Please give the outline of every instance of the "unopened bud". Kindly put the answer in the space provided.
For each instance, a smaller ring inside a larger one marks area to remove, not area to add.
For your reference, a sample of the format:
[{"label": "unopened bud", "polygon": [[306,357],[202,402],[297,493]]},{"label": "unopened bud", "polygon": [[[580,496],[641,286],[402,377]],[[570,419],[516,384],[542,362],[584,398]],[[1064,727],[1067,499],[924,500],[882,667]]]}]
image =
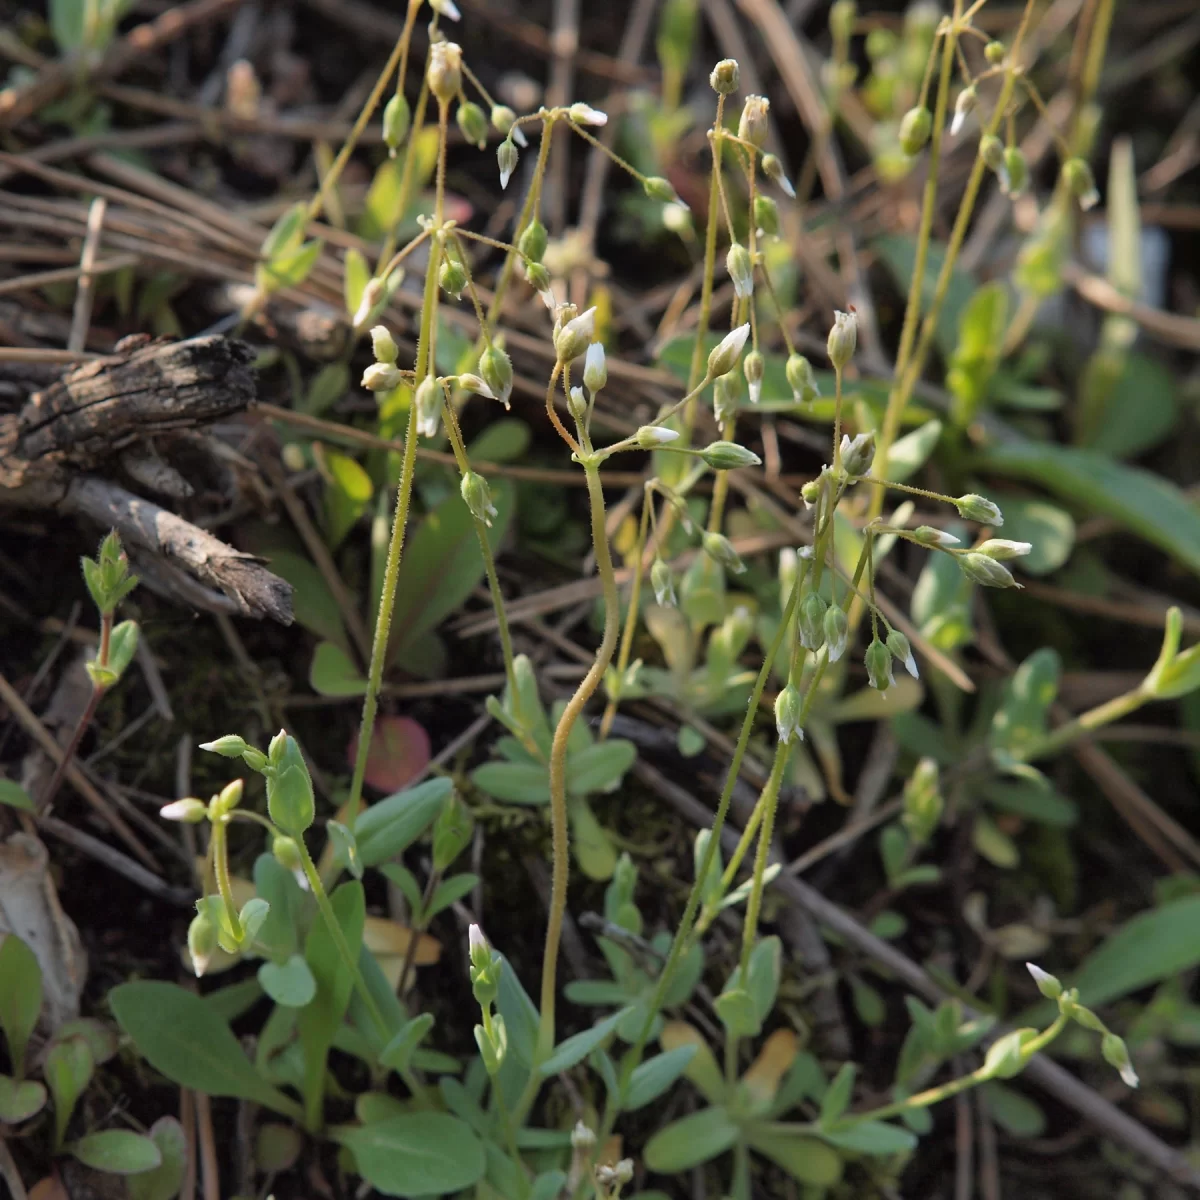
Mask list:
[{"label": "unopened bud", "polygon": [[434,42],[430,49],[430,59],[427,72],[427,80],[430,90],[440,104],[447,104],[461,91],[462,69],[462,55],[460,45],[447,41]]},{"label": "unopened bud", "polygon": [[1038,989],[1045,998],[1057,1000],[1063,992],[1063,987],[1060,981],[1054,976],[1032,963],[1026,962],[1026,966]]},{"label": "unopened bud", "polygon": [[899,129],[899,144],[904,153],[910,157],[917,156],[929,140],[932,126],[932,116],[928,108],[922,105],[909,109],[902,118]]},{"label": "unopened bud", "polygon": [[456,22],[461,20],[461,14],[454,0],[429,0],[430,6],[437,14],[445,18]]},{"label": "unopened bud", "polygon": [[575,421],[583,424],[587,415],[588,404],[582,386],[572,386],[569,391],[567,402],[568,410]]},{"label": "unopened bud", "polygon": [[985,45],[984,51],[985,57],[989,64],[994,65],[998,65],[1003,62],[1007,51],[1004,43],[996,40],[993,40]]},{"label": "unopened bud", "polygon": [[997,561],[1005,561],[1024,556],[1030,553],[1032,549],[1032,543],[1003,539],[991,539],[976,548],[976,552],[983,554]]},{"label": "unopened bud", "polygon": [[366,368],[362,377],[361,384],[365,389],[375,392],[389,391],[397,387],[401,382],[403,378],[402,372],[392,363],[376,362]]},{"label": "unopened bud", "polygon": [[1085,160],[1079,157],[1074,157],[1067,160],[1062,166],[1062,179],[1070,195],[1077,200],[1082,210],[1087,211],[1099,203],[1099,195],[1091,168]]},{"label": "unopened bud", "polygon": [[640,448],[647,450],[652,450],[679,439],[679,431],[663,426],[646,425],[639,428],[635,435],[635,441]]},{"label": "unopened bud", "polygon": [[217,929],[205,908],[192,919],[188,929],[187,939],[189,955],[194,972],[198,978],[203,975],[217,949]]},{"label": "unopened bud", "polygon": [[442,392],[435,378],[431,375],[425,378],[416,389],[414,400],[417,412],[417,429],[419,435],[430,438],[436,437],[439,430],[443,398]]},{"label": "unopened bud", "polygon": [[734,242],[727,253],[726,262],[727,271],[734,287],[735,295],[740,299],[747,299],[752,296],[754,287],[754,271],[753,264],[747,249],[738,242]]},{"label": "unopened bud", "polygon": [[809,593],[800,603],[797,621],[798,632],[801,645],[805,648],[814,651],[819,650],[825,640],[824,619],[828,610],[827,603],[820,594],[814,591]]},{"label": "unopened bud", "polygon": [[991,134],[986,134],[980,139],[979,152],[980,156],[988,167],[993,171],[998,173],[1004,170],[1004,146],[999,137]]},{"label": "unopened bud", "polygon": [[960,92],[955,103],[954,113],[950,128],[950,135],[955,135],[960,131],[967,117],[977,107],[978,99],[976,88],[972,84]]},{"label": "unopened bud", "polygon": [[208,812],[208,806],[202,801],[196,798],[185,798],[170,803],[160,808],[159,815],[163,819],[185,823],[196,824],[206,819]]},{"label": "unopened bud", "polygon": [[651,582],[657,604],[666,607],[673,607],[677,606],[677,600],[672,572],[666,563],[660,558],[656,558],[651,568],[650,575]]},{"label": "unopened bud", "polygon": [[479,363],[479,373],[495,398],[508,409],[513,385],[513,373],[511,360],[505,351],[494,343],[490,343],[482,353]]},{"label": "unopened bud", "polygon": [[596,308],[593,306],[564,324],[558,332],[554,340],[554,345],[559,363],[568,363],[584,352],[595,336],[595,318]]},{"label": "unopened bud", "polygon": [[1009,146],[1004,152],[1003,162],[1004,168],[1004,176],[1002,182],[1002,188],[1009,196],[1016,197],[1020,195],[1026,190],[1029,180],[1029,173],[1027,160],[1022,150],[1016,146]]},{"label": "unopened bud", "polygon": [[945,549],[960,544],[959,538],[947,532],[927,525],[915,528],[912,537],[919,543],[928,547]]},{"label": "unopened bud", "polygon": [[779,742],[785,746],[795,740],[803,740],[803,730],[801,724],[801,718],[803,707],[803,697],[798,688],[789,682],[785,688],[778,694],[774,709]]},{"label": "unopened bud", "polygon": [[977,494],[964,494],[953,501],[960,515],[965,519],[998,527],[1003,525],[1003,516],[998,506],[991,501]]},{"label": "unopened bud", "polygon": [[439,268],[438,279],[439,285],[446,294],[456,300],[460,299],[468,281],[466,270],[462,263],[456,259],[444,258]]},{"label": "unopened bud", "polygon": [[745,358],[743,362],[743,372],[748,384],[750,400],[752,404],[758,404],[761,398],[765,366],[764,356],[757,350],[752,350]]},{"label": "unopened bud", "polygon": [[739,66],[735,59],[723,59],[716,64],[710,75],[710,85],[714,91],[725,96],[737,92],[739,85]]},{"label": "unopened bud", "polygon": [[294,838],[285,835],[275,836],[272,842],[272,855],[286,870],[293,871],[301,869],[302,865],[302,858],[298,844]]},{"label": "unopened bud", "polygon": [[356,333],[361,331],[373,317],[384,299],[386,290],[384,280],[373,278],[365,285],[361,300],[353,318],[353,326]]},{"label": "unopened bud", "polygon": [[778,207],[772,198],[761,193],[756,193],[753,204],[753,217],[756,230],[759,236],[777,236],[780,229]]},{"label": "unopened bud", "polygon": [[841,463],[846,472],[852,476],[863,476],[868,472],[875,456],[875,435],[871,431],[857,435],[852,439],[844,433],[840,447]]},{"label": "unopened bud", "polygon": [[206,743],[202,743],[199,748],[229,758],[241,757],[247,747],[247,743],[239,735],[227,735]]},{"label": "unopened bud", "polygon": [[398,347],[389,330],[384,325],[377,325],[371,329],[371,336],[373,353],[377,363],[390,364],[394,365],[398,357]]},{"label": "unopened bud", "polygon": [[593,342],[586,351],[583,379],[585,385],[593,396],[603,389],[607,382],[607,370],[605,350],[602,342]]},{"label": "unopened bud", "polygon": [[607,114],[583,102],[576,102],[567,108],[567,118],[576,124],[598,127],[606,126],[608,119]]},{"label": "unopened bud", "polygon": [[390,156],[394,157],[399,147],[403,145],[409,133],[411,122],[410,108],[407,99],[401,92],[397,92],[390,99],[384,109],[383,116],[383,134]]},{"label": "unopened bud", "polygon": [[857,318],[854,312],[835,311],[835,320],[827,339],[827,354],[835,369],[842,370],[849,364],[855,354],[857,339]]},{"label": "unopened bud", "polygon": [[729,539],[720,533],[709,531],[704,534],[702,541],[702,547],[708,557],[734,574],[739,574],[745,571],[745,565],[740,558]]},{"label": "unopened bud", "polygon": [[573,1128],[570,1139],[571,1145],[573,1150],[584,1152],[590,1151],[597,1144],[597,1135],[580,1119]]},{"label": "unopened bud", "polygon": [[461,495],[473,517],[489,527],[498,512],[492,501],[486,480],[475,471],[468,471],[462,478],[460,489]]},{"label": "unopened bud", "polygon": [[490,399],[496,398],[490,388],[481,377],[472,373],[463,373],[456,377],[458,387],[463,390]]},{"label": "unopened bud", "polygon": [[752,95],[747,97],[739,120],[738,137],[760,149],[765,143],[768,134],[770,102],[766,97]]},{"label": "unopened bud", "polygon": [[502,189],[506,189],[518,163],[519,154],[510,134],[510,137],[501,142],[497,149],[497,159]]},{"label": "unopened bud", "polygon": [[864,659],[870,685],[883,693],[895,683],[892,666],[892,656],[886,645],[876,637],[868,647]]},{"label": "unopened bud", "polygon": [[750,332],[750,323],[745,323],[727,334],[722,340],[710,353],[707,366],[709,378],[714,378],[724,375],[733,369],[740,356]]},{"label": "unopened bud", "polygon": [[956,556],[960,568],[969,578],[983,586],[1002,588],[1020,587],[1007,567],[986,555],[974,552],[969,552]]},{"label": "unopened bud", "polygon": [[774,154],[763,155],[762,166],[764,172],[789,198],[794,199],[796,194],[794,187],[784,171],[781,160]]},{"label": "unopened bud", "polygon": [[477,970],[485,970],[491,966],[491,949],[478,924],[470,924],[468,931],[468,943],[469,955],[472,966]]},{"label": "unopened bud", "polygon": [[849,631],[848,619],[843,609],[838,605],[834,604],[826,611],[823,623],[828,659],[830,663],[837,662],[845,652],[848,643]]},{"label": "unopened bud", "polygon": [[527,261],[538,263],[542,261],[548,242],[548,232],[543,223],[536,216],[522,231],[517,243],[517,248]]},{"label": "unopened bud", "polygon": [[743,446],[727,441],[719,441],[709,444],[699,455],[707,465],[715,470],[731,470],[749,466],[761,465],[760,457]]},{"label": "unopened bud", "polygon": [[785,370],[786,378],[793,392],[793,400],[798,403],[810,403],[820,395],[812,366],[806,357],[797,353],[791,353],[787,360]]},{"label": "unopened bud", "polygon": [[812,508],[817,502],[820,497],[822,489],[822,485],[820,479],[813,479],[806,482],[802,487],[800,493],[801,497],[805,504],[806,510]]},{"label": "unopened bud", "polygon": [[488,121],[479,105],[468,101],[459,103],[456,112],[456,122],[465,140],[480,150],[486,148],[488,133]]},{"label": "unopened bud", "polygon": [[643,179],[643,189],[646,196],[653,200],[665,203],[676,203],[680,201],[675,189],[667,179],[657,176],[653,176]]},{"label": "unopened bud", "polygon": [[740,406],[740,395],[736,373],[731,371],[717,378],[714,384],[714,415],[720,428],[735,420]]},{"label": "unopened bud", "polygon": [[242,779],[236,779],[226,785],[216,797],[210,807],[214,817],[224,816],[233,811],[240,803],[243,796],[244,785]]},{"label": "unopened bud", "polygon": [[857,17],[857,8],[855,0],[835,0],[829,11],[829,27],[834,40],[843,43],[847,41],[852,35]]},{"label": "unopened bud", "polygon": [[524,262],[523,267],[523,273],[528,283],[539,293],[548,307],[552,310],[554,305],[550,274],[548,268],[541,262]]},{"label": "unopened bud", "polygon": [[893,657],[901,662],[912,678],[919,678],[919,670],[909,640],[900,630],[892,629],[886,640],[886,646]]},{"label": "unopened bud", "polygon": [[1107,1063],[1117,1069],[1126,1085],[1132,1088],[1138,1087],[1139,1079],[1132,1065],[1126,1045],[1122,1037],[1107,1031],[1101,1038],[1101,1047],[1102,1055]]}]

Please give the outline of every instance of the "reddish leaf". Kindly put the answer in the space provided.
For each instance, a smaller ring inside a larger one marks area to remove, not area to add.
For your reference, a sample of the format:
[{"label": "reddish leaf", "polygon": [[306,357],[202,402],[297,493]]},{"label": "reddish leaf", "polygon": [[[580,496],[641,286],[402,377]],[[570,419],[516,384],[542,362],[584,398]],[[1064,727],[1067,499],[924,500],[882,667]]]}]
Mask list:
[{"label": "reddish leaf", "polygon": [[[418,722],[408,717],[381,716],[377,719],[372,735],[364,781],[374,789],[390,794],[403,789],[423,772],[431,757],[431,748],[428,734]],[[358,735],[357,730],[348,748],[347,756],[349,764],[353,766],[358,750]]]}]

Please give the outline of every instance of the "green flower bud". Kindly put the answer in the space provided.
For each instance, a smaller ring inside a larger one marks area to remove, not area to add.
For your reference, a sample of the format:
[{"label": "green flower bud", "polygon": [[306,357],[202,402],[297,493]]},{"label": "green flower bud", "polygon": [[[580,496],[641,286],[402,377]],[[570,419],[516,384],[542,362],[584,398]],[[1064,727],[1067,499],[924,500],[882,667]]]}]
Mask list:
[{"label": "green flower bud", "polygon": [[651,568],[650,575],[651,582],[657,604],[664,607],[677,607],[677,600],[672,572],[666,563],[660,558],[656,558]]},{"label": "green flower bud", "polygon": [[745,571],[745,565],[740,558],[729,539],[719,533],[710,531],[705,533],[702,540],[702,547],[706,555],[715,562],[735,574],[739,574]]},{"label": "green flower bud", "polygon": [[448,296],[456,300],[461,299],[462,294],[468,283],[467,273],[462,263],[456,259],[446,257],[440,264],[438,278],[439,285]]},{"label": "green flower bud", "polygon": [[870,685],[883,693],[895,683],[892,665],[892,655],[885,644],[875,637],[867,648],[864,660]]},{"label": "green flower bud", "polygon": [[198,823],[206,819],[208,815],[208,805],[196,798],[189,797],[172,802],[162,807],[159,812],[161,818],[168,820],[192,824]]},{"label": "green flower bud", "polygon": [[635,435],[636,445],[645,450],[653,450],[677,440],[680,436],[678,431],[664,426],[645,425],[639,428]]},{"label": "green flower bud", "polygon": [[737,91],[739,86],[739,66],[735,59],[723,59],[717,63],[710,75],[710,85],[715,92],[724,95],[728,95]]},{"label": "green flower bud", "polygon": [[735,419],[740,405],[739,389],[736,375],[732,370],[716,379],[713,392],[714,404],[714,414],[719,427],[723,428],[731,421]]},{"label": "green flower bud", "polygon": [[1055,977],[1034,964],[1027,962],[1026,966],[1032,977],[1040,993],[1046,998],[1056,1000],[1063,994],[1063,987],[1060,981]]},{"label": "green flower bud", "polygon": [[282,728],[271,740],[268,747],[268,757],[271,767],[279,767],[283,762],[287,747],[288,736]]},{"label": "green flower bud", "polygon": [[663,177],[651,176],[643,179],[643,189],[646,196],[653,200],[665,203],[676,203],[680,201],[675,189],[669,181]]},{"label": "green flower bud", "polygon": [[1110,1032],[1106,1032],[1101,1038],[1101,1049],[1102,1055],[1107,1063],[1117,1069],[1126,1085],[1132,1088],[1138,1087],[1139,1079],[1132,1065],[1126,1044],[1122,1038]]},{"label": "green flower bud", "polygon": [[793,392],[793,398],[796,403],[810,403],[820,395],[811,363],[806,357],[798,353],[791,353],[787,360],[785,370],[786,378]]},{"label": "green flower bud", "polygon": [[805,503],[806,509],[810,509],[816,504],[820,497],[822,489],[822,484],[820,479],[815,479],[807,481],[802,487],[800,494],[802,499]]},{"label": "green flower bud", "polygon": [[739,138],[761,149],[765,143],[768,131],[770,102],[766,97],[752,95],[747,97],[739,120],[738,134]]},{"label": "green flower bud", "polygon": [[523,272],[527,281],[544,299],[550,308],[553,303],[553,298],[551,290],[551,278],[548,270],[542,263],[536,262],[523,263]]},{"label": "green flower bud", "polygon": [[516,146],[510,136],[501,142],[497,149],[497,159],[500,176],[500,182],[502,189],[506,189],[518,163],[519,155]]},{"label": "green flower bud", "polygon": [[868,474],[875,455],[875,434],[870,431],[856,435],[852,440],[849,435],[843,434],[840,450],[841,464],[844,470],[851,476],[862,476]]},{"label": "green flower bud", "polygon": [[919,544],[933,548],[945,549],[960,544],[959,538],[943,530],[925,525],[916,528],[913,532],[913,537]]},{"label": "green flower bud", "polygon": [[979,152],[980,156],[988,167],[995,172],[1001,172],[1004,168],[1004,147],[1002,141],[994,135],[986,134],[980,139]]},{"label": "green flower bud", "polygon": [[593,396],[603,389],[607,382],[607,370],[605,350],[602,342],[595,342],[588,346],[585,357],[585,364],[583,376],[583,382]]},{"label": "green flower bud", "polygon": [[777,236],[780,229],[778,207],[773,199],[761,193],[756,193],[753,205],[753,217],[756,230],[760,236]]},{"label": "green flower bud", "polygon": [[486,148],[488,133],[488,121],[479,105],[468,101],[458,103],[456,114],[456,122],[465,140],[480,150]]},{"label": "green flower bud", "polygon": [[960,515],[965,519],[998,527],[1003,525],[1003,514],[997,505],[983,497],[976,494],[964,494],[953,501]]},{"label": "green flower bud", "polygon": [[587,401],[582,387],[574,386],[569,389],[567,404],[568,409],[573,419],[580,423],[586,421],[588,406]]},{"label": "green flower bud", "polygon": [[778,694],[775,704],[775,715],[779,744],[787,745],[794,740],[803,740],[803,730],[800,723],[803,707],[803,697],[798,688],[789,682],[785,688]]},{"label": "green flower bud", "polygon": [[953,117],[950,128],[950,135],[955,135],[960,131],[967,117],[977,107],[978,97],[974,85],[970,85],[961,91],[956,99]]},{"label": "green flower bud", "polygon": [[979,546],[976,552],[983,554],[998,561],[1006,561],[1029,554],[1032,549],[1032,543],[1001,539],[991,539]]},{"label": "green flower bud", "polygon": [[474,1034],[486,1071],[490,1077],[496,1076],[502,1067],[505,1059],[507,1046],[506,1029],[502,1016],[495,1014],[491,1019],[491,1033],[482,1025],[475,1025]]},{"label": "green flower bud", "polygon": [[857,320],[854,312],[835,311],[835,321],[827,338],[827,354],[835,369],[842,370],[850,363],[856,350],[857,332]]},{"label": "green flower bud", "polygon": [[1029,180],[1028,163],[1022,150],[1016,146],[1009,146],[1004,152],[1004,176],[1007,181],[1007,186],[1002,188],[1009,196],[1016,197],[1020,195],[1026,190]]},{"label": "green flower bud", "polygon": [[583,102],[574,102],[567,110],[567,116],[569,120],[578,125],[586,125],[601,127],[607,124],[608,118],[607,114]]},{"label": "green flower bud", "polygon": [[462,497],[473,517],[489,527],[492,525],[492,520],[497,514],[497,510],[492,502],[489,489],[486,480],[476,472],[470,471],[462,477],[460,488]]},{"label": "green flower bud", "polygon": [[527,260],[541,263],[548,244],[548,232],[543,223],[535,217],[525,228],[518,238],[517,247],[520,252]]},{"label": "green flower bud", "polygon": [[[490,113],[490,120],[493,127],[502,135],[506,137],[513,132],[516,119],[516,115],[512,108],[499,104],[493,104]],[[520,136],[520,128],[516,126],[516,133]]]},{"label": "green flower bud", "polygon": [[278,756],[272,755],[273,769],[267,777],[267,792],[268,810],[271,820],[286,834],[298,838],[311,826],[315,818],[315,803],[312,783],[306,763],[295,739],[286,733],[282,750]]},{"label": "green flower bud", "polygon": [[899,129],[899,144],[904,153],[910,157],[917,155],[924,147],[929,139],[932,126],[932,115],[926,106],[917,106],[908,110],[901,121]]},{"label": "green flower bud", "polygon": [[394,365],[397,361],[399,351],[396,342],[388,329],[383,325],[376,325],[371,329],[372,350],[377,363],[390,364]]},{"label": "green flower bud", "polygon": [[262,772],[267,765],[269,760],[266,755],[257,749],[249,746],[242,754],[242,758],[246,765],[256,772]]},{"label": "green flower bud", "polygon": [[752,296],[754,287],[753,266],[748,250],[738,242],[734,242],[727,253],[726,262],[727,271],[734,286],[735,295],[740,299],[747,299]]},{"label": "green flower bud", "polygon": [[430,438],[436,437],[439,431],[444,394],[433,375],[425,377],[417,387],[413,401],[417,412],[417,430],[419,435]]},{"label": "green flower bud", "polygon": [[383,135],[391,157],[395,157],[398,149],[407,139],[411,124],[411,114],[408,102],[403,93],[397,92],[391,98],[385,107],[383,115]]},{"label": "green flower bud", "polygon": [[915,678],[919,678],[919,669],[911,648],[909,640],[900,630],[892,629],[889,634],[886,641],[886,645],[889,651],[895,659],[900,661],[911,676]]},{"label": "green flower bud", "polygon": [[1083,158],[1074,157],[1067,160],[1063,165],[1061,174],[1064,185],[1071,196],[1077,200],[1082,210],[1087,211],[1099,203],[1099,195],[1091,168]]},{"label": "green flower bud", "polygon": [[829,606],[820,594],[814,591],[805,596],[799,607],[797,623],[800,642],[803,647],[814,652],[820,649],[825,640],[824,621]]},{"label": "green flower bud", "polygon": [[403,380],[403,373],[393,363],[377,362],[366,367],[361,380],[361,385],[367,390],[374,392],[381,392],[390,391],[397,387]]},{"label": "green flower bud", "polygon": [[906,784],[903,793],[903,810],[901,821],[911,840],[917,845],[923,845],[929,840],[941,819],[944,808],[944,801],[940,792],[937,763],[934,759],[927,757],[920,760]]},{"label": "green flower bud", "polygon": [[288,870],[294,872],[302,868],[302,858],[297,841],[293,837],[283,836],[276,836],[272,842],[272,854],[279,863]]},{"label": "green flower bud", "polygon": [[832,604],[826,612],[823,623],[829,663],[837,662],[845,651],[847,646],[849,633],[848,617],[840,606]]},{"label": "green flower bud", "polygon": [[781,160],[775,154],[765,154],[762,160],[762,168],[765,175],[773,182],[790,198],[795,199],[795,189],[785,173]]},{"label": "green flower bud", "polygon": [[731,470],[743,467],[761,465],[761,459],[751,451],[735,443],[724,441],[710,443],[699,455],[707,465],[715,470]]},{"label": "green flower bud", "polygon": [[708,376],[714,379],[731,371],[736,364],[744,347],[750,331],[750,323],[746,323],[730,331],[710,353],[707,365]]},{"label": "green flower bud", "polygon": [[236,779],[225,786],[210,804],[210,813],[214,819],[222,817],[234,810],[240,803],[243,796],[244,785],[242,779]]},{"label": "green flower bud", "polygon": [[985,45],[984,51],[987,62],[992,65],[998,65],[1003,62],[1007,51],[1004,43],[996,40],[993,40]]},{"label": "green flower bud", "polygon": [[836,42],[845,43],[852,36],[857,18],[857,6],[854,0],[835,0],[829,11],[829,26],[831,34]]},{"label": "green flower bud", "polygon": [[761,398],[762,388],[765,369],[765,361],[763,356],[758,350],[752,350],[743,361],[743,372],[748,384],[751,404],[758,404]]},{"label": "green flower bud", "polygon": [[202,743],[199,748],[229,758],[240,757],[248,747],[244,739],[237,735],[227,735],[206,743]]},{"label": "green flower bud", "polygon": [[479,374],[493,394],[506,408],[510,408],[510,401],[513,385],[513,372],[511,360],[505,351],[495,343],[490,343],[483,352],[479,361]]},{"label": "green flower bud", "polygon": [[976,552],[969,552],[956,556],[959,567],[966,576],[982,586],[1001,588],[1016,588],[1020,587],[1007,567],[987,556]]},{"label": "green flower bud", "polygon": [[218,947],[217,929],[206,909],[202,909],[190,922],[187,937],[188,950],[194,972],[198,978],[203,975]]},{"label": "green flower bud", "polygon": [[1027,1060],[1025,1044],[1037,1035],[1037,1031],[1029,1028],[1023,1028],[1002,1036],[988,1048],[982,1070],[988,1078],[1008,1079],[1014,1077],[1023,1070]]},{"label": "green flower bud", "polygon": [[447,104],[461,91],[462,69],[462,57],[460,45],[447,41],[442,41],[431,44],[429,62],[427,70],[427,81],[431,92],[440,104]]},{"label": "green flower bud", "polygon": [[585,352],[595,335],[595,316],[596,310],[594,306],[562,325],[555,335],[554,344],[559,363],[568,363]]}]

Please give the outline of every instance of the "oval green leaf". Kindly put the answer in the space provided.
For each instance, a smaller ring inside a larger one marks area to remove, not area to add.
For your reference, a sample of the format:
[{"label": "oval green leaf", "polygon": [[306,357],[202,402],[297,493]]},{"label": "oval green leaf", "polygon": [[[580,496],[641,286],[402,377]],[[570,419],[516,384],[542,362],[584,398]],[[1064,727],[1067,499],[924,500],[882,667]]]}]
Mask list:
[{"label": "oval green leaf", "polygon": [[462,1120],[444,1113],[408,1113],[343,1133],[339,1139],[352,1152],[362,1177],[384,1195],[406,1197],[436,1196],[470,1187],[482,1176],[485,1166],[484,1148],[472,1129]]}]

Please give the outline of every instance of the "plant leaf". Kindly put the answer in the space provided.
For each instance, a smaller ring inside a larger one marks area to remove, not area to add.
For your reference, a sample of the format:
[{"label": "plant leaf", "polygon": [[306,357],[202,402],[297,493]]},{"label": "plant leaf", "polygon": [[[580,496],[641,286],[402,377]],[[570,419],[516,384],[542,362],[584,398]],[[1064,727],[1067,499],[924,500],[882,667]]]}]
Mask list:
[{"label": "plant leaf", "polygon": [[336,549],[365,512],[373,497],[374,486],[370,477],[360,463],[351,456],[326,450],[322,457],[326,485],[324,493],[324,508],[326,537],[331,549]]},{"label": "plant leaf", "polygon": [[354,833],[358,843],[359,857],[366,867],[376,866],[400,854],[429,828],[441,810],[453,788],[453,782],[447,778],[435,778],[421,783],[377,802],[360,813],[355,822]]},{"label": "plant leaf", "polygon": [[634,1111],[652,1102],[660,1096],[680,1078],[696,1054],[696,1047],[692,1045],[683,1045],[655,1056],[640,1064],[632,1073],[623,1106],[624,1111]]},{"label": "plant leaf", "polygon": [[333,697],[348,697],[365,695],[368,687],[368,681],[344,649],[331,641],[322,641],[315,648],[309,671],[309,683],[316,694]]},{"label": "plant leaf", "polygon": [[844,1128],[822,1129],[821,1136],[823,1140],[836,1147],[871,1155],[889,1155],[911,1151],[917,1144],[917,1138],[912,1132],[889,1123],[880,1121],[862,1121],[849,1124]]},{"label": "plant leaf", "polygon": [[22,1075],[26,1049],[41,1010],[43,989],[41,968],[31,948],[13,933],[8,933],[0,943],[0,979],[4,980],[4,987],[0,989],[0,1027],[3,1031],[14,1070],[18,1078]]},{"label": "plant leaf", "polygon": [[161,1161],[159,1166],[131,1177],[126,1184],[130,1200],[173,1200],[178,1195],[184,1179],[187,1157],[186,1135],[179,1121],[171,1116],[165,1116],[155,1121],[148,1131],[148,1137],[160,1151]]},{"label": "plant leaf", "polygon": [[547,1077],[564,1071],[577,1064],[615,1032],[617,1026],[629,1010],[626,1008],[608,1016],[591,1027],[566,1039],[557,1046],[553,1052],[538,1068],[540,1074]]},{"label": "plant leaf", "polygon": [[571,834],[571,851],[584,874],[589,878],[599,881],[606,881],[612,877],[617,863],[617,851],[604,827],[600,824],[588,802],[583,797],[568,797],[568,812]]},{"label": "plant leaf", "polygon": [[723,1106],[714,1106],[681,1118],[655,1134],[646,1145],[643,1156],[646,1165],[650,1170],[664,1174],[675,1174],[710,1160],[731,1147],[738,1138],[739,1130]]},{"label": "plant leaf", "polygon": [[266,962],[259,967],[258,980],[266,994],[279,1005],[291,1008],[303,1008],[314,999],[317,988],[316,981],[304,957],[295,952],[284,963]]},{"label": "plant leaf", "polygon": [[47,1091],[43,1084],[34,1080],[17,1081],[7,1075],[0,1074],[0,1124],[17,1124],[26,1120],[40,1111],[46,1105]]},{"label": "plant leaf", "polygon": [[25,790],[13,781],[0,777],[0,803],[20,810],[33,811],[34,807],[32,799]]},{"label": "plant leaf", "polygon": [[292,551],[267,549],[263,551],[271,571],[293,586],[293,615],[296,622],[326,641],[332,643],[348,656],[350,650],[339,607],[319,570],[306,558]]},{"label": "plant leaf", "polygon": [[162,1152],[152,1139],[129,1130],[108,1130],[85,1135],[67,1147],[69,1153],[86,1165],[96,1170],[123,1175],[133,1175],[154,1170],[162,1165]]},{"label": "plant leaf", "polygon": [[1005,521],[1002,533],[1006,539],[1029,542],[1033,548],[1014,564],[1019,570],[1032,575],[1041,576],[1055,571],[1067,562],[1075,546],[1076,527],[1073,518],[1064,510],[1046,501],[1016,496],[992,490],[988,494],[1002,509]]},{"label": "plant leaf", "polygon": [[798,1181],[818,1187],[828,1187],[838,1182],[842,1174],[842,1158],[833,1149],[817,1138],[781,1125],[750,1126],[746,1133],[747,1141],[750,1146],[776,1163]]},{"label": "plant leaf", "polygon": [[250,1063],[229,1027],[201,997],[173,984],[156,981],[137,981],[117,986],[109,994],[109,1002],[118,1023],[150,1065],[175,1083],[214,1096],[224,1096],[251,1100],[293,1118],[300,1116],[299,1106],[269,1084]]},{"label": "plant leaf", "polygon": [[95,1065],[87,1042],[80,1036],[53,1041],[46,1053],[42,1071],[53,1101],[55,1129],[55,1145],[60,1146],[76,1105],[94,1074]]},{"label": "plant leaf", "polygon": [[567,767],[567,790],[573,794],[583,795],[614,790],[636,759],[636,746],[630,741],[623,739],[614,739],[602,742],[598,742],[568,756]]},{"label": "plant leaf", "polygon": [[471,772],[470,779],[475,786],[496,799],[511,803],[527,805],[541,805],[549,803],[549,774],[546,766],[536,763],[487,762]]},{"label": "plant leaf", "polygon": [[485,1160],[483,1145],[469,1126],[459,1118],[444,1113],[414,1112],[388,1118],[382,1121],[340,1133],[337,1139],[351,1151],[362,1177],[384,1195],[410,1197],[443,1195],[470,1187],[484,1174]]},{"label": "plant leaf", "polygon": [[[391,794],[402,790],[425,772],[432,752],[428,733],[420,723],[409,717],[387,715],[379,717],[375,723],[368,751],[365,782],[374,789]],[[359,732],[356,728],[347,751],[348,764],[352,767],[357,757]]]}]

